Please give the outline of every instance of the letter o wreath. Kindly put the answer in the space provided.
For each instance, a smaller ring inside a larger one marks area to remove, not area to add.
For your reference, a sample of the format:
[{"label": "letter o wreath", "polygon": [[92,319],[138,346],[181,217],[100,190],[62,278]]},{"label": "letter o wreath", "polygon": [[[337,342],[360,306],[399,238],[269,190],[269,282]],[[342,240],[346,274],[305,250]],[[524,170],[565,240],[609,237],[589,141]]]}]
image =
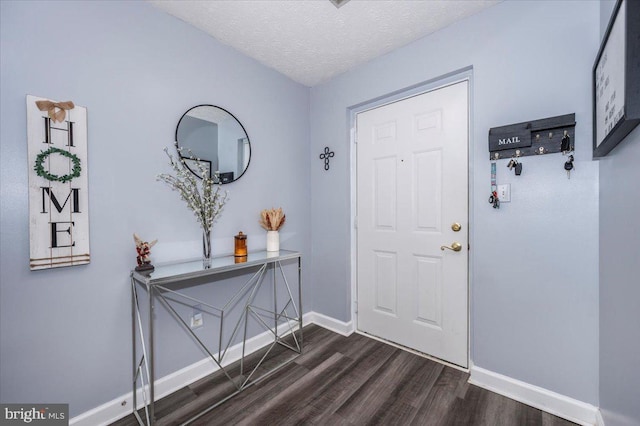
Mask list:
[{"label": "letter o wreath", "polygon": [[[81,173],[81,161],[77,156],[65,150],[53,147],[52,147],[45,151],[42,151],[37,155],[34,169],[39,176],[50,181],[60,182],[65,183],[70,181],[75,178],[79,177]],[[71,159],[73,166],[71,173],[60,176],[52,174],[44,169],[43,164],[46,158],[52,153],[56,153]]]}]

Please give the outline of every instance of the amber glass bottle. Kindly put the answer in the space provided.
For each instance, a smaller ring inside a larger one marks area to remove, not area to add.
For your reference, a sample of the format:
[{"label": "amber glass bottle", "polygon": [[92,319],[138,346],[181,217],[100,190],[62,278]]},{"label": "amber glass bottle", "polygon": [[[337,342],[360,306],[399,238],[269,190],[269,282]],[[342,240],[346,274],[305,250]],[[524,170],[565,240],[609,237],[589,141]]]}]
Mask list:
[{"label": "amber glass bottle", "polygon": [[237,257],[242,257],[247,256],[247,236],[241,232],[239,232],[239,234],[234,237],[235,239],[235,246],[234,255]]}]

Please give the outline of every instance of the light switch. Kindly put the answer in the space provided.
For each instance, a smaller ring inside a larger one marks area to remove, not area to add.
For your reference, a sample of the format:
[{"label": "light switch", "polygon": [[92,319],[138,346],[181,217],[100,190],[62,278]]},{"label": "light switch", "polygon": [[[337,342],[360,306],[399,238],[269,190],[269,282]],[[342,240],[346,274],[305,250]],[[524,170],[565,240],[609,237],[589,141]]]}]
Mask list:
[{"label": "light switch", "polygon": [[510,184],[503,184],[497,186],[498,198],[501,203],[506,203],[510,202],[511,198],[511,191]]}]

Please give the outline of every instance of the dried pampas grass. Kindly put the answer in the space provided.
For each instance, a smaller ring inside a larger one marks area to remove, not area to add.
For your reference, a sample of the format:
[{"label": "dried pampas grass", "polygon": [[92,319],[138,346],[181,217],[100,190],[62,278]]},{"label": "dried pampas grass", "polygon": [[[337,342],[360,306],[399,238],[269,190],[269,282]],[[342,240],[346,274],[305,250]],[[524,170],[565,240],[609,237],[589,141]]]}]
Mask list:
[{"label": "dried pampas grass", "polygon": [[265,230],[270,231],[277,231],[284,225],[286,216],[283,212],[282,208],[275,209],[274,208],[270,209],[266,209],[261,211],[260,215],[260,219],[259,223]]}]

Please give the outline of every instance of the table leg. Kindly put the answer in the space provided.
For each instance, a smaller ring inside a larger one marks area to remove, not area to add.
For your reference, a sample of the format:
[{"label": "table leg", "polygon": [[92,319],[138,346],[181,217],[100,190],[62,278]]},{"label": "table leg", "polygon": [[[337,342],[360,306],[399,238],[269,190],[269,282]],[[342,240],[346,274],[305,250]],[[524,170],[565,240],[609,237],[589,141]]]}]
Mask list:
[{"label": "table leg", "polygon": [[132,324],[132,372],[133,393],[132,400],[132,411],[135,413],[137,405],[137,373],[136,350],[136,308],[135,281],[131,277],[131,302]]},{"label": "table leg", "polygon": [[273,285],[274,308],[274,327],[275,339],[277,342],[278,336],[278,320],[277,297],[277,285],[276,281],[277,277],[277,266],[275,261],[272,265],[273,275],[272,273]]},{"label": "table leg", "polygon": [[302,332],[303,322],[302,294],[301,271],[301,257],[298,257],[298,300],[298,310],[299,320],[300,342],[300,352],[302,355],[303,349],[303,330]]},{"label": "table leg", "polygon": [[154,329],[153,325],[154,321],[154,306],[153,287],[148,286],[149,306],[149,322],[148,326],[149,338],[149,389],[150,396],[149,405],[149,416],[152,426],[155,422],[154,402],[155,400],[155,381],[154,348]]}]

